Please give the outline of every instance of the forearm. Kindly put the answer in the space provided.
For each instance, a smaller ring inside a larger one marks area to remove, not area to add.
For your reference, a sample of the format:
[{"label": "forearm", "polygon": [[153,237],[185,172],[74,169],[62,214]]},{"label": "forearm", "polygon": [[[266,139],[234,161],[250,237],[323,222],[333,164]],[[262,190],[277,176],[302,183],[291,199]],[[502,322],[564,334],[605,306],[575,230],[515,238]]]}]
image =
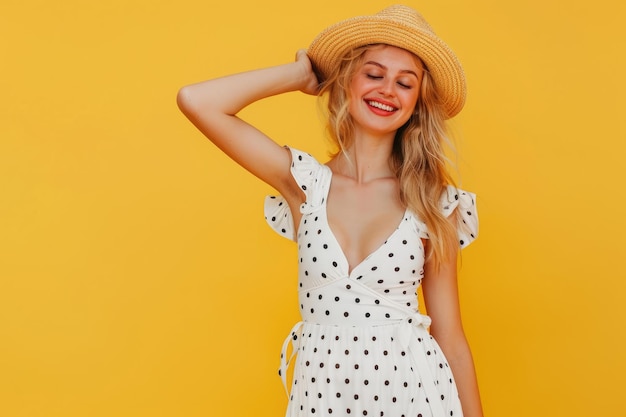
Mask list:
[{"label": "forearm", "polygon": [[456,383],[463,410],[464,417],[482,417],[483,415],[478,386],[474,364],[470,349],[464,337],[462,341],[457,342],[453,345],[448,347],[445,345],[441,346],[452,370]]},{"label": "forearm", "polygon": [[[294,181],[289,169],[291,157],[285,149],[259,130],[237,117],[237,113],[248,105],[263,98],[291,91],[300,90],[306,93],[315,94],[318,86],[317,80],[305,51],[301,50],[296,54],[296,62],[277,66],[223,77],[190,85],[182,88],[177,95],[177,102],[182,112],[209,140],[241,166],[276,189],[284,196],[293,196],[296,203],[301,199],[301,191]],[[297,190],[297,194],[292,193],[293,188]]]},{"label": "forearm", "polygon": [[209,110],[228,115],[234,115],[249,104],[261,99],[283,93],[302,89],[307,81],[307,73],[298,62],[250,71],[210,80],[190,85],[182,88],[178,94],[178,104],[185,113],[204,113]]}]

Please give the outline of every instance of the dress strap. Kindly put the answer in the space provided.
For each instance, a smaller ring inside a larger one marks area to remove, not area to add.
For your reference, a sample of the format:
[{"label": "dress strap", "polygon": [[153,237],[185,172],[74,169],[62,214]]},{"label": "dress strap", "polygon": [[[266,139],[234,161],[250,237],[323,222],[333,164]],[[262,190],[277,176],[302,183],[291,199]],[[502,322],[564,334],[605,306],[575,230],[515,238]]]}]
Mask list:
[{"label": "dress strap", "polygon": [[[295,355],[297,354],[299,347],[301,335],[301,329],[304,323],[303,321],[300,321],[294,325],[291,331],[284,341],[283,344],[280,357],[280,367],[278,373],[282,380],[287,396],[289,396],[289,389],[287,385],[287,371]],[[291,352],[292,353],[288,354],[288,348],[291,343],[292,347]]]},{"label": "dress strap", "polygon": [[[330,183],[331,169],[320,163],[310,154],[289,147],[291,154],[292,162],[290,170],[292,176],[304,194],[306,199],[299,209],[301,214],[309,214],[323,208]],[[264,206],[264,212],[266,221],[273,230],[280,235],[294,241],[298,239],[294,232],[298,227],[294,223],[292,212],[283,196],[266,196]]]},{"label": "dress strap", "polygon": [[[445,217],[449,217],[455,210],[458,210],[459,216],[459,223],[457,229],[458,241],[461,249],[463,249],[476,239],[478,234],[478,220],[476,204],[476,194],[459,189],[449,184],[441,197],[439,203],[441,212]],[[427,226],[424,222],[413,215],[413,222],[415,230],[419,237],[425,239],[429,239],[429,234]]]}]

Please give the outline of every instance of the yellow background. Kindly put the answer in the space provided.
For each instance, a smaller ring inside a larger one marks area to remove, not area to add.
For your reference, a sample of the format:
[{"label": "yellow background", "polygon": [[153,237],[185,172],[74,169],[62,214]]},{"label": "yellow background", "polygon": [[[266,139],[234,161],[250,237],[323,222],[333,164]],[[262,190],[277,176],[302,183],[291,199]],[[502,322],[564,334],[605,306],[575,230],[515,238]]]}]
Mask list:
[{"label": "yellow background", "polygon": [[[179,86],[224,74],[286,62],[325,26],[352,15],[373,13],[390,4],[383,1],[201,1],[109,0],[91,1],[3,0],[0,10],[0,416],[281,416],[287,401],[276,372],[282,339],[297,319],[295,245],[275,235],[263,221],[262,197],[272,190],[230,162],[197,133],[174,106]],[[626,9],[623,1],[497,0],[433,0],[412,2],[456,51],[468,72],[469,94],[466,109],[456,120],[463,187],[478,193],[481,238],[464,252],[460,281],[465,325],[473,350],[487,416],[624,416],[623,392],[626,369],[624,324],[626,200],[623,188],[626,150],[624,59]],[[314,99],[296,93],[270,99],[246,110],[243,115],[276,139],[324,158],[325,145]]]}]

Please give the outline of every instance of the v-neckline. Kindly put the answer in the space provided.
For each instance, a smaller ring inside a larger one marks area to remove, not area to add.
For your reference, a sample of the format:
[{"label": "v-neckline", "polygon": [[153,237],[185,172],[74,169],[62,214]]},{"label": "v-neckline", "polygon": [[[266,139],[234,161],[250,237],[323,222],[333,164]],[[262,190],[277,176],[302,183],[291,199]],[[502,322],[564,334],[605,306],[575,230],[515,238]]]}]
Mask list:
[{"label": "v-neckline", "polygon": [[404,211],[398,223],[391,233],[385,238],[383,242],[367,255],[353,266],[351,266],[344,250],[330,225],[328,215],[328,209],[327,211],[330,190],[333,177],[332,169],[326,165],[322,165],[328,170],[330,174],[328,177],[328,182],[326,189],[323,207],[325,222],[330,235],[334,241],[348,270],[348,277],[352,276],[352,273],[365,263],[369,259],[380,251],[386,244],[397,232],[409,214],[408,206]]}]

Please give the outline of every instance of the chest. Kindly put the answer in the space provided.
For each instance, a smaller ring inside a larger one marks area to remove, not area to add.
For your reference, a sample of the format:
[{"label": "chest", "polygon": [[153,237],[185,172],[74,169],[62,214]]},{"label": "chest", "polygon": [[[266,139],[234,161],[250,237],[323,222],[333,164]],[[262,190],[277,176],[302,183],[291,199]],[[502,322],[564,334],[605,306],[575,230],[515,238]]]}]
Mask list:
[{"label": "chest", "polygon": [[331,185],[328,193],[325,211],[328,226],[352,269],[383,244],[399,226],[406,212],[405,208],[401,204],[398,197],[397,185],[394,180],[382,181],[372,184],[356,186],[337,180]]},{"label": "chest", "polygon": [[389,235],[382,238],[382,242],[361,259],[350,262],[333,231],[329,226],[325,209],[303,216],[298,235],[299,273],[299,286],[301,290],[317,287],[347,277],[354,279],[381,293],[385,293],[409,302],[414,298],[416,286],[420,283],[423,276],[424,254],[422,242],[415,228],[411,211],[406,211]]}]

